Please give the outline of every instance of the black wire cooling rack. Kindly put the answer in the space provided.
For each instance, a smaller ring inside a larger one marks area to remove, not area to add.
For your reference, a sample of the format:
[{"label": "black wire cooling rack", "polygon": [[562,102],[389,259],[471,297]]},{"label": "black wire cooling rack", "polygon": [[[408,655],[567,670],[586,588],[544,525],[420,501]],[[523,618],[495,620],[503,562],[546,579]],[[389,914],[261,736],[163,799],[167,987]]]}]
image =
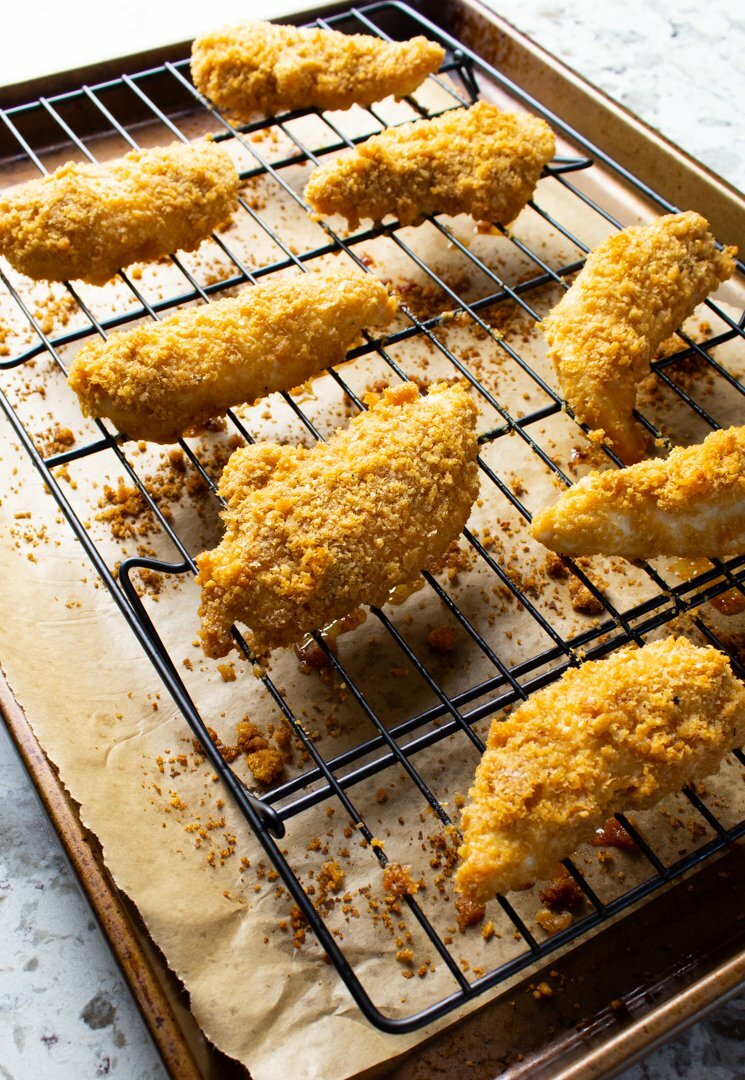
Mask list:
[{"label": "black wire cooling rack", "polygon": [[[490,971],[467,974],[414,895],[403,901],[452,979],[452,991],[410,1015],[388,1016],[370,997],[339,942],[330,931],[279,844],[289,822],[311,807],[327,803],[342,807],[381,866],[388,860],[355,800],[355,789],[364,781],[394,769],[414,785],[444,828],[454,823],[416,766],[419,752],[462,732],[480,751],[484,747],[473,725],[558,677],[581,656],[598,657],[629,641],[643,642],[645,635],[682,614],[689,614],[708,642],[729,651],[694,609],[729,589],[745,590],[745,557],[712,562],[711,569],[673,587],[648,563],[641,567],[655,588],[654,595],[621,613],[571,559],[566,564],[603,608],[595,625],[567,639],[558,632],[510,573],[468,529],[464,540],[551,642],[544,650],[509,666],[430,572],[424,579],[494,671],[489,678],[449,696],[382,610],[372,612],[432,693],[436,704],[388,728],[350,672],[319,635],[315,640],[369,722],[374,734],[336,756],[324,756],[267,672],[261,676],[265,691],[308,753],[307,768],[261,797],[251,792],[221,756],[135,589],[132,572],[144,568],[164,575],[191,575],[196,568],[180,536],[121,448],[126,440],[98,420],[99,436],[81,447],[44,457],[2,389],[0,405],[100,577],[258,839],[364,1015],[379,1028],[396,1034],[415,1030],[490,989],[674,879],[745,833],[745,821],[727,827],[693,789],[683,793],[714,836],[672,863],[665,863],[630,821],[618,815],[649,865],[649,877],[610,902],[604,902],[570,859],[564,864],[586,899],[590,913],[540,943],[507,898],[497,899],[523,945],[515,956]],[[146,316],[158,320],[160,313],[191,301],[206,301],[225,290],[339,251],[365,269],[357,249],[362,242],[383,234],[399,248],[453,304],[544,392],[549,403],[525,416],[515,418],[434,332],[440,318],[421,318],[403,302],[408,325],[382,342],[369,339],[350,356],[376,352],[395,378],[407,379],[389,349],[409,337],[425,338],[498,414],[502,422],[479,439],[485,445],[513,434],[565,485],[572,481],[531,434],[533,426],[567,407],[506,337],[496,333],[479,312],[502,302],[513,302],[532,320],[538,319],[530,294],[549,284],[564,289],[581,260],[555,269],[512,233],[501,231],[535,267],[533,276],[512,287],[462,243],[444,221],[430,217],[431,226],[491,282],[490,294],[468,303],[411,249],[397,221],[342,237],[326,225],[324,244],[296,252],[244,197],[240,207],[284,254],[277,262],[248,268],[221,236],[213,237],[232,267],[230,277],[202,286],[177,255],[170,257],[185,281],[181,292],[151,305],[128,272],[118,275],[134,299],[127,311],[98,321],[73,283],[65,286],[88,325],[50,337],[26,300],[0,268],[0,279],[39,338],[34,346],[0,363],[5,372],[45,353],[64,372],[60,348]],[[2,111],[10,155],[46,170],[25,132],[30,120],[42,125],[48,145],[72,145],[88,159],[95,160],[85,136],[102,125],[136,148],[137,125],[122,124],[106,103],[113,93],[132,97],[141,121],[158,121],[184,142],[184,117],[208,109],[221,130],[218,139],[238,140],[256,163],[241,176],[270,178],[303,208],[302,200],[282,175],[286,165],[317,162],[321,150],[308,146],[288,124],[312,111],[301,110],[235,127],[192,87],[185,59]],[[664,212],[676,209],[493,68],[405,4],[383,2],[317,20],[317,25],[387,37],[386,28],[403,37],[422,32],[446,46],[447,58],[436,80],[456,107],[472,103],[479,93],[478,75],[486,76],[522,105],[543,117],[586,156],[554,159],[544,173],[613,226],[620,227],[615,218],[572,182],[572,173],[600,162]],[[176,563],[140,557],[126,559],[116,577],[55,478],[53,467],[111,451],[181,556]],[[745,386],[718,362],[711,349],[744,335],[745,314],[738,322],[712,301],[706,302],[722,331],[699,343],[679,330],[679,349],[652,364],[659,381],[712,429],[719,423],[675,377],[681,361],[695,357],[734,394],[745,395]],[[295,147],[290,154],[272,161],[247,136],[274,125]],[[481,459],[480,467],[520,516],[529,521],[531,514],[514,489]],[[529,209],[584,253],[589,248],[533,200]],[[322,117],[334,137],[324,154],[353,144],[328,115]],[[323,437],[290,394],[284,400],[313,438]],[[214,483],[193,450],[183,441],[180,446],[217,499]],[[329,373],[356,409],[365,407],[337,370]],[[228,419],[247,442],[254,440],[242,421],[231,412]],[[386,126],[380,110],[367,109],[376,124]],[[247,644],[235,629],[237,646],[250,658]],[[655,437],[661,435],[647,417],[638,417]],[[428,115],[415,100],[406,99],[417,114]]]}]

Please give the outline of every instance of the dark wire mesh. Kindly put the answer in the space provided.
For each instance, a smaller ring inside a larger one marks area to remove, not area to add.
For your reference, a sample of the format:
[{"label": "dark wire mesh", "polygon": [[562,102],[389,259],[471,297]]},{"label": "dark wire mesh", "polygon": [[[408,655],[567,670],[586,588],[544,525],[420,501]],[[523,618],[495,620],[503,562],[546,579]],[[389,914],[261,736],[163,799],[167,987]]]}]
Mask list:
[{"label": "dark wire mesh", "polygon": [[[424,573],[425,582],[490,665],[490,677],[450,695],[383,610],[372,609],[375,617],[431,693],[434,704],[388,727],[348,668],[319,634],[315,640],[375,733],[335,756],[324,756],[267,671],[260,675],[267,695],[307,751],[308,767],[261,797],[255,795],[223,760],[134,586],[132,574],[141,568],[165,575],[192,575],[196,568],[187,547],[126,454],[126,443],[103,421],[95,421],[100,436],[82,446],[44,458],[5,394],[0,391],[0,402],[17,435],[215,769],[230,790],[292,896],[368,1020],[387,1031],[403,1032],[418,1028],[499,983],[677,877],[745,833],[745,820],[726,827],[694,790],[684,794],[714,836],[671,863],[665,863],[630,821],[618,815],[650,865],[648,878],[605,903],[570,859],[564,864],[589,904],[590,914],[540,943],[507,898],[497,899],[524,945],[513,958],[488,971],[468,976],[415,895],[404,898],[410,914],[453,979],[453,991],[407,1016],[388,1017],[372,1000],[278,844],[289,820],[320,804],[340,805],[382,867],[389,860],[354,797],[359,784],[392,769],[401,770],[445,829],[454,825],[450,815],[417,766],[418,753],[460,732],[479,751],[484,749],[476,725],[510,703],[522,700],[586,657],[599,657],[628,642],[643,643],[646,634],[732,588],[743,591],[745,557],[711,561],[711,568],[671,587],[650,564],[641,564],[654,593],[628,610],[620,611],[578,565],[566,559],[569,569],[603,608],[597,624],[566,639],[474,533],[465,529],[466,544],[544,633],[548,647],[514,664],[506,664],[433,573]],[[40,340],[34,346],[0,363],[8,371],[46,353],[64,373],[63,346],[145,317],[158,320],[162,313],[193,301],[207,302],[227,289],[342,251],[363,270],[368,269],[357,251],[362,242],[384,235],[446,295],[451,307],[465,316],[541,389],[547,403],[524,416],[514,416],[436,334],[441,317],[422,318],[404,300],[401,306],[409,324],[381,342],[370,337],[351,356],[377,355],[395,380],[408,378],[393,354],[397,344],[416,337],[429,343],[497,414],[498,424],[479,438],[484,448],[512,434],[566,486],[572,481],[531,433],[534,425],[566,409],[562,400],[521,355],[480,313],[501,303],[513,303],[534,322],[540,318],[530,299],[550,283],[565,290],[581,259],[555,269],[507,229],[500,232],[534,267],[533,275],[512,287],[463,243],[442,219],[429,218],[432,227],[490,282],[489,293],[469,302],[414,251],[397,222],[359,230],[344,238],[324,224],[325,242],[297,253],[245,197],[240,207],[282,255],[273,262],[249,267],[220,235],[212,238],[231,265],[230,275],[202,285],[181,256],[169,256],[184,281],[181,292],[151,304],[129,272],[118,274],[133,299],[127,310],[99,320],[72,283],[65,286],[87,324],[51,337],[5,273],[0,278]],[[322,118],[334,138],[320,149],[306,144],[292,124],[311,112],[302,110],[235,127],[198,94],[188,79],[187,59],[7,110],[1,114],[16,156],[25,156],[43,173],[46,168],[24,132],[27,120],[43,116],[48,143],[73,144],[88,160],[95,161],[88,133],[103,125],[130,147],[137,147],[137,124],[121,122],[105,100],[114,91],[130,95],[142,124],[156,120],[184,142],[189,115],[208,109],[221,132],[217,139],[237,140],[255,163],[241,173],[243,179],[270,178],[304,211],[304,203],[282,174],[286,166],[318,161],[320,155],[355,144],[328,115]],[[588,157],[556,158],[544,173],[615,227],[621,224],[572,182],[571,174],[601,161],[664,212],[675,209],[483,61],[402,3],[380,3],[318,21],[321,26],[379,35],[405,20],[406,35],[421,32],[441,41],[449,52],[437,80],[456,108],[477,98],[479,71],[570,139]],[[111,452],[178,552],[175,562],[137,556],[124,561],[116,578],[54,476],[53,467]],[[745,386],[718,362],[711,349],[744,336],[743,325],[710,300],[706,303],[724,329],[700,343],[679,330],[679,349],[652,364],[659,381],[711,429],[718,421],[675,377],[681,363],[695,356],[735,394],[745,394]],[[292,152],[272,161],[247,136],[271,125],[294,146]],[[518,493],[481,458],[479,467],[518,515],[530,522],[531,513]],[[583,253],[588,247],[533,200],[529,209]],[[291,394],[283,401],[313,438],[324,437]],[[192,448],[182,440],[181,449],[217,499],[216,485]],[[339,370],[328,372],[356,410],[365,406]],[[692,621],[709,642],[731,652],[697,614]],[[231,412],[229,421],[247,442],[254,441],[244,422]],[[378,129],[387,126],[379,107],[366,110]],[[235,640],[247,658],[252,659],[244,638],[234,629]],[[647,416],[638,417],[655,437],[661,435]],[[416,114],[428,115],[416,100],[406,99]]]}]

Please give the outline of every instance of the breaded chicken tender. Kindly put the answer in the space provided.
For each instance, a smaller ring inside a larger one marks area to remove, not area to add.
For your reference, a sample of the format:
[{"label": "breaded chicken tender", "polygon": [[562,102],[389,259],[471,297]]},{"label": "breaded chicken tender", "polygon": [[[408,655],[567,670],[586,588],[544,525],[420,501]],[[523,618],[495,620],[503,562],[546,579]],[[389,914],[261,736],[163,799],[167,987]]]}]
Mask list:
[{"label": "breaded chicken tender", "polygon": [[318,214],[342,214],[354,229],[363,217],[378,221],[391,212],[405,225],[416,224],[428,213],[469,214],[479,220],[505,224],[513,220],[531,197],[544,165],[554,156],[555,135],[544,121],[529,115],[507,113],[484,101],[465,109],[454,109],[432,119],[419,120],[386,130],[360,144],[354,151],[314,170],[305,189],[305,199]]},{"label": "breaded chicken tender", "polygon": [[700,214],[690,212],[660,217],[649,225],[624,229],[601,243],[590,255],[573,285],[543,321],[543,330],[563,394],[578,419],[593,429],[591,436],[596,442],[605,439],[626,464],[640,460],[647,451],[648,435],[633,416],[638,384],[649,372],[649,364],[659,347],[710,293],[733,273],[735,248],[718,251],[706,220]]},{"label": "breaded chicken tender", "polygon": [[354,104],[369,105],[391,94],[399,97],[412,93],[430,73],[437,71],[446,53],[440,46],[420,36],[403,42],[387,42],[373,36],[345,34],[324,29],[299,29],[293,26],[254,21],[247,21],[198,38],[192,46],[191,72],[194,85],[218,106],[243,119],[249,119],[254,112],[273,114],[284,109],[315,107],[322,109],[348,109]]},{"label": "breaded chicken tender", "polygon": [[386,390],[379,401],[326,442],[310,449],[259,443],[234,452],[225,469],[218,488],[228,503],[224,516],[226,531],[220,546],[198,557],[202,649],[211,657],[224,656],[233,645],[230,628],[236,620],[248,625],[255,650],[286,646],[354,611],[360,605],[384,605],[393,587],[415,582],[421,571],[442,555],[465,525],[478,489],[476,408],[463,387],[435,384],[422,399],[412,383]]},{"label": "breaded chicken tender", "polygon": [[158,323],[149,323],[84,346],[75,357],[68,376],[85,416],[107,417],[128,437],[167,444],[235,405],[253,401],[272,392],[297,387],[317,373],[344,360],[348,350],[359,342],[361,329],[389,323],[397,307],[384,285],[370,274],[354,273],[310,273],[272,283],[245,287],[237,296],[177,312]]},{"label": "breaded chicken tender", "polygon": [[228,151],[211,141],[198,142],[132,151],[121,158],[98,165],[68,162],[47,176],[21,184],[0,196],[0,252],[19,271],[32,278],[59,281],[78,279],[101,286],[120,269],[136,261],[156,259],[177,250],[194,250],[213,230],[227,222],[238,205],[239,177]]},{"label": "breaded chicken tender", "polygon": [[686,557],[721,557],[745,553],[745,426],[712,432],[701,444],[674,449],[667,458],[644,461],[625,469],[590,473],[561,495],[557,503],[534,516],[530,532],[535,539],[556,552],[580,556],[594,554],[619,555],[628,559],[647,559],[662,555]]},{"label": "breaded chicken tender", "polygon": [[495,719],[462,817],[463,843],[459,850],[462,861],[456,873],[456,889],[475,902],[484,902],[501,893],[525,887],[552,874],[556,864],[594,834],[615,811],[649,808],[693,779],[716,772],[725,754],[745,739],[745,688],[732,672],[728,658],[717,649],[696,647],[685,639],[671,637],[639,648],[627,647],[605,659],[568,671],[558,682],[534,694],[502,723]]}]

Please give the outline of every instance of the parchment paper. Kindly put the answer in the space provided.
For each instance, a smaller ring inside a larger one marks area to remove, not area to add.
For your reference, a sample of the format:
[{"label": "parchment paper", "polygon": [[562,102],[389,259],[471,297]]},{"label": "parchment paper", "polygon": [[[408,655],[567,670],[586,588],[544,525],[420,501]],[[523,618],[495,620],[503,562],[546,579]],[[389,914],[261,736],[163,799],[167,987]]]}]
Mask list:
[{"label": "parchment paper", "polygon": [[[385,1036],[365,1022],[312,936],[292,919],[291,904],[256,841],[192,744],[189,731],[3,421],[0,433],[3,619],[0,625],[0,657],[12,688],[103,850],[116,883],[133,899],[154,939],[190,993],[193,1014],[208,1037],[262,1080],[279,1076],[344,1078],[399,1055],[436,1029],[401,1037]],[[290,820],[284,847],[374,1001],[392,1015],[406,1015],[456,989],[452,977],[403,904],[391,899],[375,859],[340,806],[325,801]],[[392,860],[411,866],[411,877],[426,884],[416,897],[466,973],[477,974],[523,951],[511,925],[495,903],[484,923],[459,933],[448,873],[455,841],[397,765],[350,790],[356,807]],[[273,743],[282,729],[282,718],[249,666],[234,656],[221,670],[195,647],[197,590],[189,578],[144,581],[144,602],[201,713],[226,746],[236,743],[236,724],[248,716]],[[560,634],[568,635],[595,622],[567,579],[549,576],[544,551],[530,540],[519,514],[486,476],[469,526]],[[498,347],[502,333],[552,386],[555,381],[532,320],[502,305],[481,311],[496,337],[475,329],[463,316],[440,325],[434,332],[515,416],[547,405],[547,397]],[[436,576],[504,663],[513,664],[551,646],[551,640],[464,540]],[[104,488],[130,483],[112,451],[69,464],[60,481],[111,564],[139,551],[178,561],[174,546],[151,515],[121,516]],[[445,692],[454,695],[495,676],[495,667],[427,587],[386,612]],[[359,629],[339,639],[340,658],[389,726],[438,704],[438,693],[418,675],[377,620],[370,616]],[[270,674],[323,753],[332,757],[376,733],[340,679],[302,670],[290,649],[272,656]],[[216,501],[196,484],[194,468],[163,449],[125,444],[125,457],[151,484],[188,551],[195,553],[219,537]],[[68,426],[76,446],[94,437],[57,369],[43,356],[0,378],[39,443],[49,448]],[[478,758],[477,750],[462,729],[411,759],[436,796],[455,820]],[[557,494],[549,472],[515,434],[484,446],[482,458],[532,511]],[[454,306],[390,239],[379,238],[356,250],[424,316]],[[494,283],[473,271],[448,239],[427,224],[401,236],[459,292],[473,301],[494,291]],[[664,859],[703,842],[707,829],[678,798],[636,819]],[[574,477],[602,462],[565,414],[531,425],[530,434]],[[536,271],[508,241],[458,217],[448,224],[459,239],[512,284]],[[252,185],[249,196],[286,241],[301,250],[318,241],[318,228],[266,181]],[[590,848],[578,854],[579,864],[602,899],[610,899],[647,875],[647,866],[632,854],[617,852],[601,863]],[[641,571],[615,559],[589,561],[587,572],[622,611],[658,591]],[[541,181],[537,201],[592,246],[610,229],[554,181]],[[709,430],[671,393],[653,384],[641,405],[675,442],[696,441]],[[311,438],[286,402],[278,396],[240,411],[245,424],[257,436],[295,442]],[[328,433],[352,414],[337,386],[327,374],[294,396],[318,427]],[[513,226],[516,234],[556,268],[579,252],[528,209]],[[391,348],[390,354],[408,374],[429,382],[456,372],[434,345],[415,339]],[[741,401],[694,363],[681,376],[723,425],[741,419]],[[35,285],[7,271],[26,299],[58,330],[76,325],[62,288]],[[738,820],[745,810],[738,770],[730,761],[706,787],[722,821]],[[280,258],[276,245],[244,216],[225,236],[256,265]],[[374,353],[339,369],[356,393],[396,378],[382,359]],[[230,430],[189,440],[216,479],[229,450]],[[80,291],[99,316],[133,302],[122,282]],[[137,271],[137,284],[150,298],[174,291],[179,271],[162,264]],[[183,259],[202,280],[219,274],[225,258],[210,244]],[[5,296],[0,307],[11,355],[32,339]],[[539,888],[513,897],[516,908],[538,936]],[[737,342],[717,349],[718,361],[742,375],[745,359]],[[613,208],[627,223],[645,217],[645,210],[615,193]],[[435,652],[427,637],[442,625],[454,630],[453,651]],[[480,432],[502,424],[497,411],[481,397]],[[740,625],[707,608],[705,617],[733,638]],[[282,135],[262,137],[260,152],[282,157]],[[557,300],[551,288],[529,297],[541,314]],[[295,744],[284,778],[308,767]],[[308,170],[296,165],[283,174],[299,190]],[[338,888],[328,883],[329,862],[345,872]],[[688,326],[698,335],[711,313],[698,312]],[[233,767],[259,791],[240,757]],[[355,112],[338,118],[354,132]],[[387,104],[392,119],[408,107]],[[432,732],[447,716],[417,730]],[[671,581],[676,568],[659,561]],[[75,345],[60,350],[67,364]]]}]

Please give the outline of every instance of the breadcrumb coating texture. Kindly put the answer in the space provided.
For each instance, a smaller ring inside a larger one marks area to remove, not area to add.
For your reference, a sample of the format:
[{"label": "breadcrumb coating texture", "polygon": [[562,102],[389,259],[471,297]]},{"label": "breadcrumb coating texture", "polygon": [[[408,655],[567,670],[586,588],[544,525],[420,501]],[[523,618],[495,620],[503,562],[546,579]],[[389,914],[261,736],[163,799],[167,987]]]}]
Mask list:
[{"label": "breadcrumb coating texture", "polygon": [[591,427],[594,441],[606,440],[627,464],[638,461],[647,453],[648,434],[632,415],[639,381],[649,374],[649,365],[661,343],[670,336],[708,295],[734,272],[734,247],[718,251],[705,218],[691,211],[659,217],[650,225],[626,228],[605,240],[588,257],[585,266],[562,299],[543,321],[543,330],[563,394],[579,420]]},{"label": "breadcrumb coating texture", "polygon": [[234,644],[229,629],[236,620],[246,624],[252,633],[254,648],[265,649],[289,645],[355,610],[361,604],[384,605],[393,586],[414,582],[422,570],[443,554],[463,528],[478,490],[476,407],[461,386],[433,385],[422,399],[411,382],[386,390],[381,399],[326,442],[311,448],[258,444],[236,451],[227,464],[218,489],[227,501],[224,538],[218,548],[198,556],[198,582],[202,587],[201,640],[207,655],[224,656]]},{"label": "breadcrumb coating texture", "polygon": [[228,151],[208,140],[135,151],[103,164],[67,162],[48,176],[24,183],[0,196],[0,251],[18,271],[34,279],[61,280],[79,279],[94,285],[103,285],[121,268],[137,261],[152,260],[177,250],[194,250],[212,231],[226,222],[238,206],[239,177]]},{"label": "breadcrumb coating texture", "polygon": [[378,221],[391,212],[405,225],[418,223],[426,213],[467,213],[482,221],[508,223],[516,217],[532,195],[544,165],[552,158],[555,148],[554,134],[544,121],[529,115],[507,113],[484,101],[465,109],[451,110],[433,119],[416,121],[390,128],[364,142],[346,156],[319,167],[311,175],[305,190],[305,198],[319,214],[343,214],[354,229],[362,217]]},{"label": "breadcrumb coating texture", "polygon": [[594,554],[619,555],[629,559],[647,559],[662,555],[687,557],[739,555],[745,552],[745,426],[712,432],[701,444],[674,449],[666,459],[644,461],[625,469],[588,474],[560,497],[557,503],[535,515],[530,530],[534,538],[554,551],[578,556]]},{"label": "breadcrumb coating texture", "polygon": [[294,388],[325,368],[344,361],[348,350],[359,341],[362,328],[388,324],[397,307],[384,285],[369,273],[311,273],[266,284],[246,287],[237,296],[181,311],[157,323],[150,323],[83,346],[71,366],[69,381],[86,416],[107,417],[132,438],[168,443],[234,405],[251,402],[274,391]]},{"label": "breadcrumb coating texture", "polygon": [[685,639],[671,637],[640,648],[627,647],[605,659],[568,671],[558,682],[536,693],[504,722],[494,721],[462,821],[464,835],[455,887],[468,898],[479,902],[550,876],[557,863],[591,837],[613,812],[650,807],[688,782],[716,771],[724,755],[745,737],[745,687],[733,676],[727,656],[713,648],[698,648]]},{"label": "breadcrumb coating texture", "polygon": [[313,106],[322,109],[346,109],[355,104],[368,105],[391,94],[399,97],[412,93],[430,73],[438,70],[445,54],[440,46],[420,36],[404,42],[387,42],[373,36],[347,34],[318,28],[306,29],[255,21],[247,21],[198,38],[192,46],[191,71],[195,86],[220,107],[246,120],[256,111],[272,114],[281,110]]}]

